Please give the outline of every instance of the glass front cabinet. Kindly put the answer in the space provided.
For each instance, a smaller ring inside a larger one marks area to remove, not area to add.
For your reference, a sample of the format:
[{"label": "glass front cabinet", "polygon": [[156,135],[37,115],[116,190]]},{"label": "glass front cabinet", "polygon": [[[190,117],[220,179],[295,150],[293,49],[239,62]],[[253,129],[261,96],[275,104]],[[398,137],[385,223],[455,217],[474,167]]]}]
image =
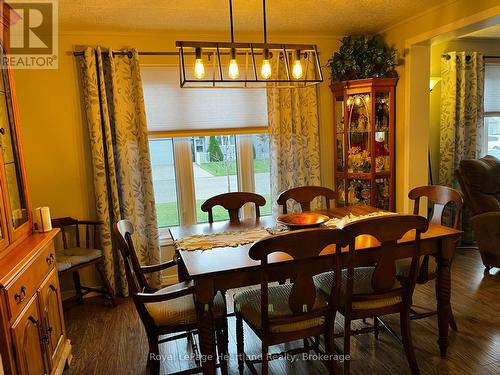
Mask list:
[{"label": "glass front cabinet", "polygon": [[395,137],[394,128],[394,105],[396,78],[371,78],[358,80],[338,82],[334,83],[330,86],[333,93],[334,107],[334,138],[335,142],[334,163],[334,170],[335,188],[337,192],[337,206],[364,204],[387,210],[394,211],[395,207],[394,174],[394,141]]}]

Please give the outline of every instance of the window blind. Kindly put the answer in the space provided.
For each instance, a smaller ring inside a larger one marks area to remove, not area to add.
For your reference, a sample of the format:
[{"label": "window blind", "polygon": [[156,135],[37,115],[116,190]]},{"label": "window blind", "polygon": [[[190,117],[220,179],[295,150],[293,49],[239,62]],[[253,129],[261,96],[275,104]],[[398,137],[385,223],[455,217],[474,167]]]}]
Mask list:
[{"label": "window blind", "polygon": [[268,123],[266,90],[264,88],[254,89],[233,88],[229,89],[206,89],[201,88],[189,89],[179,87],[179,72],[178,67],[170,66],[141,66],[141,74],[143,85],[148,131],[177,131],[215,129],[229,129],[255,127],[267,127]]},{"label": "window blind", "polygon": [[500,63],[487,63],[485,66],[485,73],[484,96],[484,113],[493,112],[500,113]]}]

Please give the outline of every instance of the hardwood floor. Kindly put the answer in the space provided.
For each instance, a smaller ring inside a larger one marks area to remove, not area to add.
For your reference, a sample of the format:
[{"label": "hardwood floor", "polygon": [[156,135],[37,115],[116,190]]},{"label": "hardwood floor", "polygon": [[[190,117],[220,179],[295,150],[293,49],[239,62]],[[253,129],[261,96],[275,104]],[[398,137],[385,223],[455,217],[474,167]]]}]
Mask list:
[{"label": "hardwood floor", "polygon": [[[420,369],[422,374],[476,374],[500,374],[500,270],[493,269],[492,275],[484,276],[479,254],[476,250],[462,249],[457,252],[452,269],[452,302],[459,331],[451,333],[448,359],[440,359],[437,343],[437,323],[435,317],[412,322],[413,341]],[[97,296],[66,309],[67,333],[73,344],[73,363],[65,373],[69,375],[110,374],[146,374],[147,341],[144,330],[131,300],[122,298],[118,300],[119,306],[113,309],[108,302]],[[381,330],[380,338],[376,341],[372,334],[356,336],[352,340],[351,374],[407,374],[409,371],[401,344],[385,330]],[[186,339],[161,345],[160,352],[169,357],[162,363],[162,374],[186,369],[193,366],[194,362],[189,360],[190,346]],[[327,374],[326,370],[319,361],[306,361],[297,358],[291,362],[284,359],[271,361],[270,374]],[[418,284],[414,296],[415,305],[431,307],[435,304],[434,281],[422,286]],[[229,322],[230,332],[230,374],[237,374],[236,353],[235,321],[232,317]],[[247,354],[259,354],[260,343],[250,330],[245,329],[245,347]],[[386,321],[399,332],[398,316],[391,317]],[[282,351],[283,347],[275,347],[273,352]],[[244,374],[250,374],[247,368]],[[341,339],[336,344],[341,346]]]}]

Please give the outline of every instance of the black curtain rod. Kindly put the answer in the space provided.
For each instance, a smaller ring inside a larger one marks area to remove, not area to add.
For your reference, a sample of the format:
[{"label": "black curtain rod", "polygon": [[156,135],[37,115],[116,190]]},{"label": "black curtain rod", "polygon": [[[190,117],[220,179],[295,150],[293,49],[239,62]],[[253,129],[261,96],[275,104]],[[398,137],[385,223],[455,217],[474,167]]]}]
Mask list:
[{"label": "black curtain rod", "polygon": [[[484,56],[481,58],[485,59],[492,58],[500,58],[500,56],[486,55],[488,56]],[[442,54],[441,57],[449,59],[450,57],[451,59],[451,55],[449,54]],[[470,57],[471,55],[466,54],[466,57]],[[460,55],[455,56],[458,58],[459,56]]]},{"label": "black curtain rod", "polygon": [[[178,56],[178,52],[167,52],[169,51],[163,52],[158,52],[155,51],[151,52],[138,52],[139,55],[154,56]],[[126,55],[131,56],[132,52],[130,51],[112,51],[113,55]],[[84,53],[84,51],[74,51],[73,54],[75,56],[82,56]],[[109,52],[105,51],[104,50],[103,54],[109,54]]]}]

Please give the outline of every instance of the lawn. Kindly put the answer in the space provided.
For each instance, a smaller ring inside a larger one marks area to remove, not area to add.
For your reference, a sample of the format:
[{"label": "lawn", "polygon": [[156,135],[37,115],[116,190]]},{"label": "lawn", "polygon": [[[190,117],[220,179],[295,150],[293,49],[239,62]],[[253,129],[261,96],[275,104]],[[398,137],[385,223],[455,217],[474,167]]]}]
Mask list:
[{"label": "lawn", "polygon": [[[226,176],[227,170],[226,172],[227,167],[225,162],[224,161],[220,162],[210,162],[198,164],[201,168],[214,176]],[[269,159],[254,159],[254,173],[262,173],[269,172]],[[236,161],[234,160],[229,163],[229,175],[236,175]]]},{"label": "lawn", "polygon": [[[168,203],[157,203],[156,206],[158,223],[159,227],[165,227],[179,225],[179,221],[177,211],[177,202],[170,202]],[[213,209],[214,221],[227,220],[229,219],[227,211],[223,207],[217,206]],[[197,222],[204,222],[208,221],[208,214],[202,211],[200,207],[204,200],[196,200],[197,214]],[[271,215],[270,195],[263,195],[266,199],[266,205],[260,209],[261,215]]]}]

